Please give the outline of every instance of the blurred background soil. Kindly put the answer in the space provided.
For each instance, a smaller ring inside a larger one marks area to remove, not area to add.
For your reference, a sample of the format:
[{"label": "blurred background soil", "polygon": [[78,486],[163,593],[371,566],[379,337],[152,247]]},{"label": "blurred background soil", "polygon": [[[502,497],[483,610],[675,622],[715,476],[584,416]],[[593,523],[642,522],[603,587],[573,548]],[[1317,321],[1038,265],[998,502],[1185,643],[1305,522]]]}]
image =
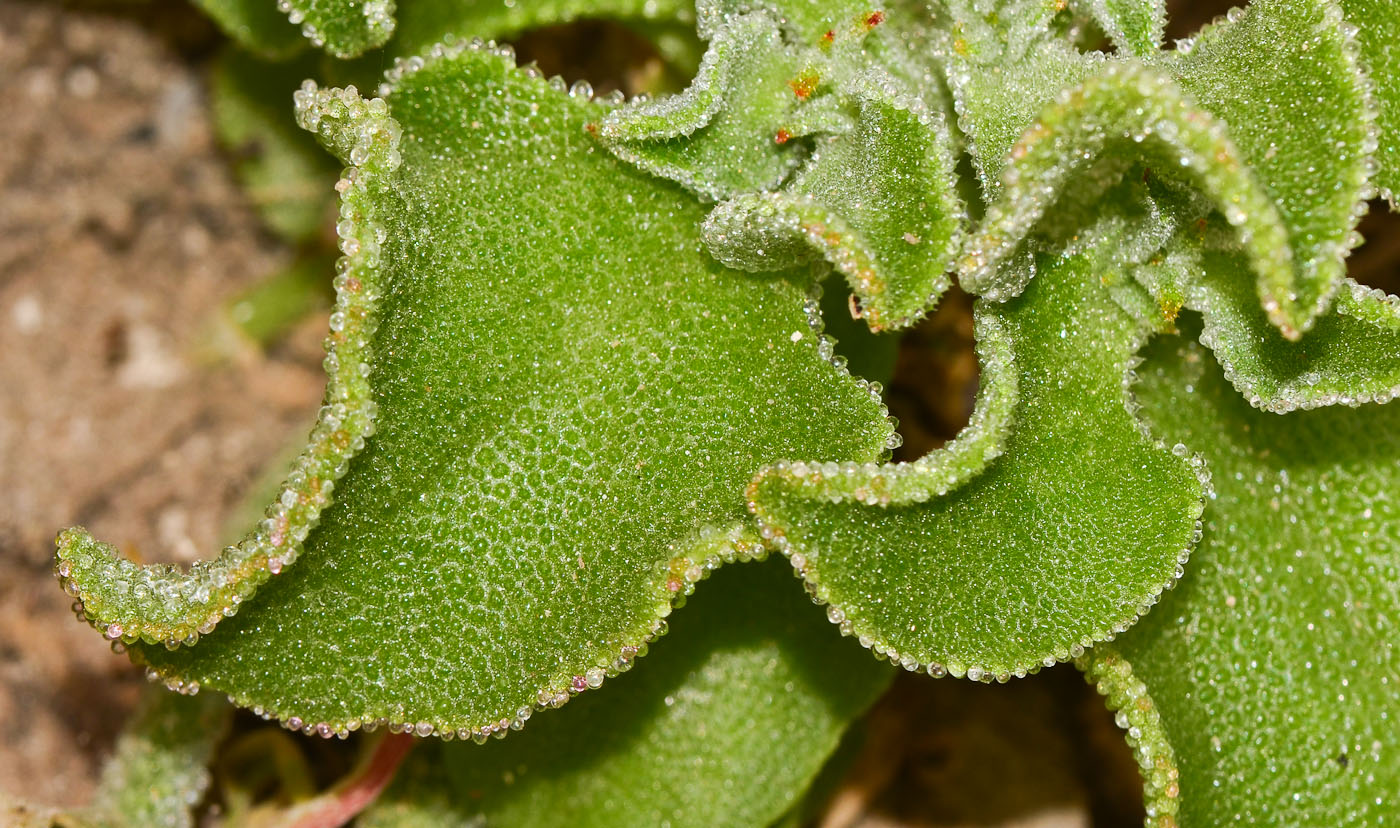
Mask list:
[{"label": "blurred background soil", "polygon": [[0,582],[0,789],[46,803],[82,803],[92,789],[96,767],[145,680],[73,614],[52,573],[53,537],[57,528],[82,523],[138,560],[190,561],[214,553],[222,543],[221,519],[320,401],[323,320],[311,319],[276,349],[209,366],[195,356],[200,334],[230,295],[283,263],[291,254],[261,230],[210,134],[201,67],[182,52],[215,35],[196,15],[173,5],[116,15],[39,4],[0,1],[0,252]]},{"label": "blurred background soil", "polygon": [[[207,345],[230,299],[262,277],[288,266],[297,252],[262,228],[214,138],[207,109],[207,69],[220,37],[195,11],[173,1],[79,7],[0,0],[0,333],[0,754],[0,790],[48,805],[78,805],[91,795],[98,768],[145,681],[73,614],[51,571],[55,530],[81,523],[137,560],[188,561],[213,554],[229,539],[224,523],[266,468],[303,434],[320,398],[324,313],[313,313],[267,347]],[[1069,826],[1141,824],[1140,783],[1128,750],[1097,696],[1069,666],[1000,687],[904,676],[869,715],[864,738],[821,821],[826,826],[936,825]],[[966,421],[977,379],[968,297],[956,293],[904,342],[890,396],[911,459],[940,444]],[[625,35],[595,28],[526,37],[519,49],[570,79],[618,71],[615,63],[600,69],[598,43],[631,43]],[[1395,271],[1400,235],[1382,216],[1362,227],[1371,241],[1356,258],[1358,276],[1374,283]],[[1224,7],[1197,3],[1179,9],[1172,28],[1184,35]]]}]

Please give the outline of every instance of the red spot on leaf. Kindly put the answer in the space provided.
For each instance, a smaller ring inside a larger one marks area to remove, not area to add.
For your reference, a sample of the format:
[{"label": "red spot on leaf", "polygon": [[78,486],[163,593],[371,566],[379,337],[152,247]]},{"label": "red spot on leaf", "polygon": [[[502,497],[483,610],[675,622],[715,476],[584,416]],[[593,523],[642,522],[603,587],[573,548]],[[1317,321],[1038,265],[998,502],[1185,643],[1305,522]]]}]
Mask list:
[{"label": "red spot on leaf", "polygon": [[788,142],[792,138],[791,134],[788,130],[779,128],[774,137],[774,142],[779,145],[782,145]]},{"label": "red spot on leaf", "polygon": [[814,70],[806,69],[798,77],[789,81],[788,85],[799,99],[806,100],[815,92],[820,82],[820,77]]}]

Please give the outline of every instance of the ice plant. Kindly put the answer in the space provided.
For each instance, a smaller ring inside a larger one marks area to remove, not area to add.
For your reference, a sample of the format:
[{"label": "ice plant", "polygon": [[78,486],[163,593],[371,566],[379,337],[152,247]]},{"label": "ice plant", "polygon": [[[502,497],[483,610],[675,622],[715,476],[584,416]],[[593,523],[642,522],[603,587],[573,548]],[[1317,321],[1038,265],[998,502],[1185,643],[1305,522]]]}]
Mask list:
[{"label": "ice plant", "polygon": [[[295,730],[332,737],[368,727],[479,743],[523,729],[498,746],[431,744],[363,819],[374,826],[425,823],[769,824],[793,808],[839,736],[890,677],[835,630],[903,669],[1002,682],[1072,659],[1109,699],[1141,763],[1149,824],[1385,825],[1400,820],[1400,660],[1395,651],[1400,569],[1400,391],[1400,301],[1346,278],[1358,220],[1377,193],[1392,199],[1400,171],[1400,7],[1383,0],[1257,0],[1174,46],[1163,45],[1164,6],[1151,0],[939,0],[930,4],[737,0],[437,4],[404,0],[388,53],[400,56],[377,89],[301,87],[295,118],[344,164],[326,399],[308,445],[264,518],[241,543],[188,571],[134,564],[77,528],[59,535],[57,571],[85,619],[173,690],[215,692]],[[875,383],[851,375],[825,335],[815,287],[828,272],[845,280],[852,312],[879,333],[912,326],[954,282],[974,294],[981,389],[971,423],[948,445],[908,464],[888,459],[899,440]],[[652,99],[603,98],[516,64],[508,48],[480,40],[582,15],[694,26],[706,48],[688,90]],[[384,43],[395,24],[393,3],[285,2],[310,40],[342,58]],[[203,3],[246,45],[275,53],[291,47],[263,0]],[[794,583],[762,558],[779,551],[823,609],[805,608]]]}]

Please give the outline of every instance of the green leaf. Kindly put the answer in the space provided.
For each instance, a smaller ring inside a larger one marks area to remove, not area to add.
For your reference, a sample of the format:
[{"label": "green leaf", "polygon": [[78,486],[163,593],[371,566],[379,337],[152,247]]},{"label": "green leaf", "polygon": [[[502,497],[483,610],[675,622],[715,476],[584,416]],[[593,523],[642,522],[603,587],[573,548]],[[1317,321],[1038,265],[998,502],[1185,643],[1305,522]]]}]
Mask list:
[{"label": "green leaf", "polygon": [[399,4],[397,28],[389,48],[393,54],[411,56],[422,52],[449,36],[459,37],[507,38],[530,29],[582,19],[606,19],[635,23],[671,24],[694,24],[695,6],[693,0],[507,0],[458,0],[448,3],[425,0],[404,0]]},{"label": "green leaf", "polygon": [[1368,73],[1378,114],[1379,142],[1376,159],[1380,164],[1374,182],[1384,196],[1395,206],[1400,193],[1400,7],[1390,0],[1339,0],[1348,19],[1360,29],[1355,38],[1360,47],[1360,60]]},{"label": "green leaf", "polygon": [[[1178,828],[1181,799],[1180,770],[1159,708],[1155,706],[1146,686],[1119,654],[1113,644],[1104,643],[1076,659],[1076,664],[1084,673],[1086,680],[1096,686],[1110,710],[1115,711],[1115,722],[1125,733],[1125,740],[1133,751],[1143,784],[1143,804],[1146,815],[1145,828]],[[1215,824],[1216,820],[1203,824]]]},{"label": "green leaf", "polygon": [[959,128],[968,141],[968,147],[987,201],[993,201],[1001,191],[1003,173],[1009,163],[1012,147],[1059,91],[1082,82],[1105,63],[1100,53],[1082,54],[1061,40],[1042,40],[1020,60],[981,66],[972,55],[961,54],[955,39],[949,70],[949,82],[958,116]]},{"label": "green leaf", "polygon": [[288,57],[302,50],[306,42],[298,28],[289,21],[286,14],[278,9],[274,0],[194,0],[195,4],[215,21],[219,27],[243,47],[265,58],[276,59]]},{"label": "green leaf", "polygon": [[[653,100],[641,99],[611,113],[597,128],[598,137],[619,156],[652,173],[679,182],[706,199],[716,200],[778,188],[808,156],[813,136],[846,133],[853,128],[847,108],[858,109],[871,95],[868,77],[875,56],[893,52],[882,39],[869,37],[887,20],[884,10],[852,4],[702,2],[699,7],[700,33],[711,41],[695,79],[684,93]],[[890,88],[881,94],[887,100],[911,98],[907,91]]]},{"label": "green leaf", "polygon": [[[169,648],[195,643],[252,596],[260,585],[296,560],[304,540],[319,521],[337,483],[373,431],[377,407],[370,390],[369,346],[377,325],[377,306],[383,286],[380,270],[385,213],[378,202],[390,198],[386,179],[400,164],[398,124],[386,116],[383,101],[365,103],[352,93],[326,118],[328,124],[353,114],[358,117],[356,131],[326,131],[356,167],[335,185],[342,194],[340,232],[344,258],[337,262],[336,301],[326,342],[328,383],[323,403],[305,449],[293,464],[276,500],[266,509],[266,518],[238,544],[226,547],[217,559],[195,562],[186,574],[168,563],[140,567],[77,526],[60,533],[57,539],[56,572],[65,591],[77,599],[78,614],[113,641],[163,643]],[[297,95],[305,101],[313,97],[314,83],[309,81]],[[323,113],[319,109],[307,115],[308,127],[317,127]],[[172,686],[186,686],[172,678]]]},{"label": "green leaf", "polygon": [[[1122,180],[1132,158],[1141,158],[1149,169],[1163,170],[1167,176],[1184,175],[1191,184],[1200,189],[1237,229],[1236,236],[1254,268],[1265,304],[1282,310],[1298,284],[1290,254],[1288,232],[1269,197],[1242,164],[1222,125],[1193,107],[1169,78],[1157,71],[1129,63],[1111,63],[1085,83],[1062,94],[1023,135],[1009,153],[1013,162],[1004,172],[1002,193],[990,206],[963,259],[958,280],[966,288],[998,301],[1021,292],[1034,270],[1002,267],[1041,220],[1056,206],[1053,198],[1069,190],[1082,201]],[[1073,227],[1067,220],[1060,228],[1068,233]],[[1064,213],[1055,209],[1056,220],[1063,220]]]},{"label": "green leaf", "polygon": [[[1164,61],[1189,97],[1223,123],[1240,159],[1271,198],[1288,233],[1288,244],[1296,274],[1291,291],[1266,290],[1261,272],[1260,294],[1271,320],[1290,338],[1297,338],[1327,306],[1345,274],[1345,256],[1361,239],[1353,230],[1369,194],[1367,157],[1376,149],[1372,123],[1376,114],[1368,107],[1366,82],[1356,62],[1356,45],[1335,3],[1316,0],[1259,0],[1243,10],[1235,9],[1225,22],[1208,27]],[[1226,213],[1232,224],[1250,225],[1249,205],[1239,204],[1246,214]]]},{"label": "green leaf", "polygon": [[1087,0],[1084,4],[1095,21],[1113,41],[1120,53],[1138,56],[1147,56],[1161,48],[1166,24],[1166,0]]},{"label": "green leaf", "polygon": [[[1052,41],[1029,51],[1027,59],[1004,70],[977,72],[967,60],[954,68],[952,82],[964,131],[969,135],[992,206],[962,266],[962,280],[967,288],[999,297],[1020,290],[1028,271],[1000,267],[1069,184],[1103,187],[1109,181],[1082,180],[1076,173],[1103,157],[1141,157],[1153,176],[1182,179],[1201,190],[1230,222],[1256,271],[1260,298],[1271,320],[1289,339],[1297,339],[1326,308],[1344,273],[1343,257],[1360,239],[1353,229],[1367,195],[1367,156],[1374,148],[1364,81],[1353,54],[1355,49],[1334,5],[1310,0],[1262,0],[1154,62],[1180,85],[1179,91],[1161,75],[1133,61],[1100,61]],[[1103,67],[1074,89],[1065,91],[1021,134],[1027,112],[1059,85],[1085,77],[1097,64]],[[1249,78],[1256,94],[1240,96],[1240,79]],[[1021,133],[1013,147],[1006,139]]]},{"label": "green leaf", "polygon": [[606,114],[595,132],[615,155],[653,174],[679,182],[702,197],[713,200],[778,186],[803,159],[802,147],[780,136],[781,129],[796,137],[792,122],[797,104],[815,91],[802,85],[817,74],[804,74],[800,57],[784,44],[776,19],[761,11],[734,18],[713,35],[694,82],[684,93],[652,100],[640,99]]},{"label": "green leaf", "polygon": [[751,271],[770,270],[797,263],[816,252],[843,274],[860,302],[860,311],[873,331],[909,326],[933,305],[951,283],[946,273],[957,248],[962,217],[947,126],[917,98],[902,93],[892,78],[872,72],[854,82],[856,107],[851,132],[819,141],[816,153],[791,184],[780,192],[744,195],[719,205],[705,221],[704,234],[711,253],[727,265]]},{"label": "green leaf", "polygon": [[997,65],[1011,66],[1021,62],[1030,52],[1051,35],[1053,18],[1065,5],[1063,0],[946,0],[934,14],[942,19],[943,28],[950,34],[952,53],[985,70]]},{"label": "green leaf", "polygon": [[293,24],[301,25],[302,34],[315,45],[337,58],[353,58],[368,50],[382,46],[389,38],[395,27],[395,0],[277,0],[278,7],[286,13]]},{"label": "green leaf", "polygon": [[[589,694],[496,745],[446,744],[423,764],[445,766],[460,822],[472,816],[500,827],[538,825],[541,818],[582,826],[769,825],[797,802],[838,743],[845,726],[874,700],[891,676],[889,670],[874,669],[861,649],[837,639],[833,630],[816,615],[780,562],[722,568],[691,600],[662,647],[604,693]],[[407,780],[384,810],[403,812],[405,798],[424,794],[430,780]],[[429,798],[429,807],[439,814],[441,805]],[[370,825],[405,824],[371,820]]]},{"label": "green leaf", "polygon": [[[486,734],[506,727],[538,705],[557,705],[630,665],[638,649],[662,630],[673,601],[718,562],[759,553],[746,525],[743,484],[766,460],[791,454],[876,460],[893,436],[877,392],[831,365],[805,272],[765,280],[724,269],[705,254],[697,232],[702,208],[676,187],[632,170],[609,155],[583,129],[607,110],[519,71],[492,51],[446,47],[419,69],[399,73],[390,104],[308,87],[301,97],[300,120],[356,167],[343,179],[344,298],[350,279],[376,302],[361,315],[332,316],[333,343],[364,343],[367,369],[339,354],[330,365],[372,382],[376,433],[354,461],[295,564],[271,580],[193,648],[133,643],[133,654],[172,682],[198,682],[297,727],[327,735],[380,721],[413,725],[418,733]],[[110,558],[74,581],[114,593]],[[280,541],[311,525],[299,514],[267,521]],[[297,494],[278,500],[301,509]]]},{"label": "green leaf", "polygon": [[1034,252],[1053,255],[1081,255],[1090,259],[1093,278],[1099,278],[1123,299],[1126,291],[1141,295],[1140,287],[1122,278],[1122,273],[1155,257],[1173,238],[1180,225],[1178,195],[1150,180],[1144,182],[1145,166],[1108,155],[1077,173],[1081,185],[1064,191],[1049,210],[1057,220],[1040,222],[1033,230],[1016,257],[1003,262],[1002,281],[1025,281],[1034,276]]},{"label": "green leaf", "polygon": [[759,9],[766,10],[780,20],[785,28],[791,30],[796,40],[810,46],[824,44],[828,46],[852,32],[863,34],[884,20],[884,4],[878,0],[698,0],[695,4],[699,31],[705,38],[717,32],[735,15]]},{"label": "green leaf", "polygon": [[1156,293],[1178,296],[1171,304],[1200,311],[1205,319],[1200,341],[1213,350],[1227,377],[1252,406],[1279,413],[1342,403],[1348,405],[1387,401],[1400,394],[1400,300],[1345,279],[1331,307],[1298,342],[1287,341],[1272,328],[1247,284],[1248,267],[1236,252],[1211,237],[1218,233],[1208,229],[1205,244],[1179,237],[1158,262],[1145,266],[1138,276]]},{"label": "green leaf", "polygon": [[[344,258],[337,262],[336,298],[326,342],[327,390],[306,447],[294,463],[264,520],[237,545],[226,547],[217,559],[198,561],[186,572],[167,564],[140,567],[78,526],[64,531],[57,538],[56,572],[64,589],[77,600],[80,615],[112,641],[162,643],[171,648],[196,642],[232,614],[267,580],[292,564],[330,501],[336,484],[373,431],[377,406],[370,389],[370,343],[377,327],[377,308],[383,289],[381,251],[391,199],[388,179],[400,163],[398,124],[386,116],[383,101],[366,103],[351,94],[357,119],[355,131],[326,131],[356,167],[335,185],[342,194],[340,233]],[[339,107],[326,118],[328,125],[351,114],[350,101],[338,101]],[[309,81],[298,96],[309,101],[315,85]],[[306,115],[313,128],[323,115],[319,109]]]},{"label": "green leaf", "polygon": [[318,59],[312,53],[290,63],[267,63],[237,49],[228,49],[215,61],[211,75],[211,101],[215,132],[234,160],[234,168],[242,187],[270,229],[290,241],[303,241],[317,234],[329,222],[332,193],[329,185],[335,181],[339,166],[290,118],[292,95],[304,78],[318,74]]},{"label": "green leaf", "polygon": [[[702,19],[718,21],[697,79],[684,94],[620,108],[601,123],[597,134],[617,155],[653,173],[679,181],[708,199],[725,199],[707,219],[704,235],[712,253],[726,265],[752,271],[779,270],[820,256],[847,278],[873,331],[908,326],[932,306],[951,282],[946,273],[958,243],[962,214],[947,124],[910,88],[883,69],[861,68],[871,52],[886,52],[881,40],[866,37],[886,20],[884,11],[824,10],[829,18],[811,19],[812,8],[777,19],[765,11],[733,16],[702,6]],[[783,27],[803,20],[808,30],[821,31],[832,18],[846,22],[798,45],[786,43]]]},{"label": "green leaf", "polygon": [[1146,618],[1111,646],[1097,647],[1084,659],[1090,669],[1103,664],[1143,685],[1126,709],[1159,717],[1178,766],[1181,825],[1238,823],[1349,826],[1386,824],[1394,815],[1400,782],[1400,756],[1392,749],[1400,662],[1395,649],[1400,575],[1400,510],[1393,499],[1400,467],[1400,406],[1322,409],[1279,416],[1251,409],[1229,384],[1206,350],[1193,343],[1172,337],[1152,345],[1138,390],[1144,416],[1156,433],[1199,450],[1211,468],[1214,491],[1206,515],[1205,533],[1185,578]]},{"label": "green leaf", "polygon": [[193,809],[202,799],[211,780],[207,767],[216,746],[222,740],[233,710],[223,698],[211,693],[192,697],[157,689],[149,691],[140,711],[119,738],[114,753],[105,766],[97,792],[86,816],[97,824],[135,828],[184,828],[195,824]]},{"label": "green leaf", "polygon": [[983,391],[971,424],[954,442],[916,462],[899,465],[792,463],[775,466],[750,485],[750,502],[766,534],[772,535],[844,631],[907,667],[988,680],[1031,672],[1125,629],[1179,575],[1202,509],[1203,485],[1182,451],[1168,452],[1141,432],[1124,386],[1145,328],[1120,310],[1080,257],[1053,264],[1022,295],[1003,306],[979,304],[977,335],[983,363]]}]

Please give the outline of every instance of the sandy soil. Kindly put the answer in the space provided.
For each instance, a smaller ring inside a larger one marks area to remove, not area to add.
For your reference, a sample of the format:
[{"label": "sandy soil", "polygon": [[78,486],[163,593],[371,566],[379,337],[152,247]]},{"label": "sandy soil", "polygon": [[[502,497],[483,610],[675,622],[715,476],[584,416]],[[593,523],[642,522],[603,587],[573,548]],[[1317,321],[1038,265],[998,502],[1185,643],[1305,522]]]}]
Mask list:
[{"label": "sandy soil", "polygon": [[80,523],[142,560],[188,561],[218,551],[223,515],[320,400],[319,327],[315,322],[267,358],[249,350],[224,366],[209,366],[196,357],[203,332],[228,296],[290,256],[260,230],[214,144],[205,111],[202,69],[179,57],[165,40],[133,21],[5,0],[0,6],[0,202],[0,522],[0,788],[54,804],[80,802],[90,791],[95,766],[143,681],[85,625],[77,623],[51,572],[52,538],[60,527]]}]

